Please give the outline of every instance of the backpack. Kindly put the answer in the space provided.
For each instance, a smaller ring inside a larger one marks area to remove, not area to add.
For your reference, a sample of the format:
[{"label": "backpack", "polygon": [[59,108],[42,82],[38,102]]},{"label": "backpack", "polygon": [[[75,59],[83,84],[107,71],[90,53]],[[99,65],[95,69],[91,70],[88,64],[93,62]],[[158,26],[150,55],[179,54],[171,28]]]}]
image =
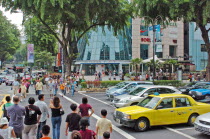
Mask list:
[{"label": "backpack", "polygon": [[7,111],[4,103],[4,110],[3,117],[6,117],[8,120],[9,122],[10,118],[8,116]]}]

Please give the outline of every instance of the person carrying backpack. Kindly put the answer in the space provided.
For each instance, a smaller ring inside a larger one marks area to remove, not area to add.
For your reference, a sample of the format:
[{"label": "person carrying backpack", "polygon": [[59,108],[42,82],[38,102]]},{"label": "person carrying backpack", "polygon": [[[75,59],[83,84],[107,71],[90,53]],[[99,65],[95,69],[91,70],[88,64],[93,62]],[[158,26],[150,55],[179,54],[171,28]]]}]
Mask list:
[{"label": "person carrying backpack", "polygon": [[13,105],[11,102],[11,97],[10,96],[6,96],[6,101],[8,102],[4,104],[2,109],[3,113],[3,117],[6,117],[8,120],[9,122],[10,119],[7,114],[7,108]]}]

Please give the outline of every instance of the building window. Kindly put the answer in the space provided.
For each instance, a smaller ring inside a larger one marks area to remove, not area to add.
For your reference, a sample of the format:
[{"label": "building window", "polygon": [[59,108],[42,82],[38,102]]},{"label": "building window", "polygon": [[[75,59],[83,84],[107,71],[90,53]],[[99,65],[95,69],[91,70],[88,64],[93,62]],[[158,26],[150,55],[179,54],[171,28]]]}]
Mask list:
[{"label": "building window", "polygon": [[148,36],[148,26],[146,26],[140,25],[140,36]]},{"label": "building window", "polygon": [[205,69],[208,63],[208,60],[206,59],[201,59],[201,60],[200,64],[201,68]]},{"label": "building window", "polygon": [[109,56],[110,50],[110,48],[107,44],[106,46],[104,42],[103,44],[100,52],[100,60],[109,60],[110,58],[110,54]]},{"label": "building window", "polygon": [[207,52],[206,45],[205,44],[201,44],[201,52]]},{"label": "building window", "polygon": [[156,51],[155,56],[156,54],[158,58],[163,58],[163,51],[162,53],[163,49],[163,45],[156,45]]},{"label": "building window", "polygon": [[148,44],[141,44],[140,47],[140,58],[144,59],[148,59]]},{"label": "building window", "polygon": [[91,58],[91,52],[89,51],[87,55],[87,60],[90,60]]},{"label": "building window", "polygon": [[176,57],[176,50],[177,46],[171,45],[169,45],[169,56],[173,58]]}]

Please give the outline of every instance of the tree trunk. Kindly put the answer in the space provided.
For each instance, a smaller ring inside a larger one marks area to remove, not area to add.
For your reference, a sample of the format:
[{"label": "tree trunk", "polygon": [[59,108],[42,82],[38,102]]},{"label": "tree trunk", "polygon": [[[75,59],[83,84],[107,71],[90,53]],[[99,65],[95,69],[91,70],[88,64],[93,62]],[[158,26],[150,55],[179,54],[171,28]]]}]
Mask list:
[{"label": "tree trunk", "polygon": [[204,40],[208,54],[208,64],[206,68],[206,74],[207,72],[206,80],[209,81],[210,81],[210,41],[208,36],[208,32],[205,26],[206,25],[198,24],[199,27],[201,31],[203,40]]}]

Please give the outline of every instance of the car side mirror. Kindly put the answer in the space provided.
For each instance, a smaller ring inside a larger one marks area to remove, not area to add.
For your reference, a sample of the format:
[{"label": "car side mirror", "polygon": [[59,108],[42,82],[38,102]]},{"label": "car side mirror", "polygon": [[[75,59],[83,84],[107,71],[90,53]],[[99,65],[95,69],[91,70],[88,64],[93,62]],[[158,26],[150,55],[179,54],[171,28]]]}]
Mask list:
[{"label": "car side mirror", "polygon": [[148,93],[144,93],[143,96],[144,97],[148,97]]},{"label": "car side mirror", "polygon": [[162,105],[158,105],[156,109],[162,109],[164,107]]}]

